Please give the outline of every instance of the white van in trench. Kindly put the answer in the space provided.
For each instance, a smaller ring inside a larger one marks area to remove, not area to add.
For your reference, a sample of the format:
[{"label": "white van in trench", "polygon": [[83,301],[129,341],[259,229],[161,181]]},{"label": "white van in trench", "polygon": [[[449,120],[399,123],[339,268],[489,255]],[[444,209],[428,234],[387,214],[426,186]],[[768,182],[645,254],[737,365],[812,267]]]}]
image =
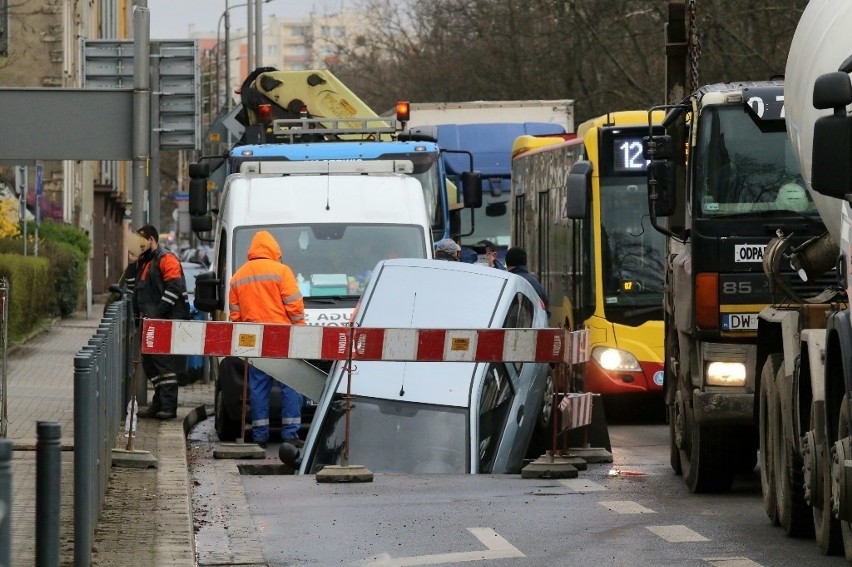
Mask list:
[{"label": "white van in trench", "polygon": [[[375,473],[517,473],[521,469],[527,448],[536,429],[547,432],[552,400],[547,387],[551,369],[548,363],[482,363],[357,361],[352,372],[349,463],[363,465]],[[357,326],[392,328],[547,328],[547,316],[538,295],[526,280],[508,272],[483,266],[450,261],[401,259],[379,262],[354,316]],[[329,375],[302,452],[290,451],[290,463],[301,474],[314,474],[327,465],[341,465],[345,425],[345,398],[348,381],[344,363],[336,363]],[[279,454],[287,462],[286,449]]]},{"label": "white van in trench", "polygon": [[[282,250],[282,259],[296,275],[304,298],[307,323],[318,325],[346,325],[376,263],[385,258],[431,258],[433,253],[430,227],[420,182],[404,173],[413,169],[412,162],[403,160],[363,162],[359,160],[292,162],[272,161],[242,162],[240,173],[227,177],[215,217],[215,243],[211,269],[215,278],[198,277],[196,300],[202,309],[215,312],[214,319],[226,321],[229,315],[226,306],[230,281],[234,271],[247,261],[247,251],[256,231],[270,231]],[[242,361],[226,357],[215,369],[215,428],[222,441],[234,440],[241,432]],[[259,359],[254,363],[275,378],[311,398],[323,386],[328,368],[318,369],[301,361]],[[274,388],[271,401],[270,419],[280,418],[278,388]]]}]

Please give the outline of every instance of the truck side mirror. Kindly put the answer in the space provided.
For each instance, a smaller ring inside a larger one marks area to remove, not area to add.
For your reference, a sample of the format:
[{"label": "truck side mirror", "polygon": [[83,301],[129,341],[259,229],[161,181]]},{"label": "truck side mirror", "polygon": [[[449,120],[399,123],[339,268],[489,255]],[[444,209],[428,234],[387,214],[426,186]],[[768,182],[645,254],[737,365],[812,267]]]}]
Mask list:
[{"label": "truck side mirror", "polygon": [[648,189],[648,204],[650,213],[656,217],[667,217],[673,215],[676,209],[675,186],[675,177],[674,162],[667,160],[652,160],[647,167]]},{"label": "truck side mirror", "polygon": [[476,171],[462,173],[461,178],[463,189],[464,208],[481,208],[483,199],[482,194],[482,184],[481,173]]},{"label": "truck side mirror", "polygon": [[588,198],[591,181],[591,176],[593,168],[591,163],[584,160],[576,162],[570,169],[566,181],[566,197],[563,217],[571,219],[585,219],[588,213]]},{"label": "truck side mirror", "polygon": [[674,149],[672,137],[668,135],[655,135],[644,137],[642,142],[643,148],[643,156],[645,160],[671,160],[674,156]]},{"label": "truck side mirror", "polygon": [[821,75],[816,79],[813,94],[813,106],[818,109],[833,109],[833,115],[819,117],[814,124],[812,152],[812,167],[811,184],[815,192],[840,199],[852,192],[852,162],[849,158],[852,153],[852,117],[847,116],[846,106],[852,103],[852,83],[847,73],[834,72]]},{"label": "truck side mirror", "polygon": [[198,310],[211,313],[217,310],[224,310],[223,282],[219,280],[215,272],[210,271],[197,275],[195,283],[195,290],[194,305]]}]

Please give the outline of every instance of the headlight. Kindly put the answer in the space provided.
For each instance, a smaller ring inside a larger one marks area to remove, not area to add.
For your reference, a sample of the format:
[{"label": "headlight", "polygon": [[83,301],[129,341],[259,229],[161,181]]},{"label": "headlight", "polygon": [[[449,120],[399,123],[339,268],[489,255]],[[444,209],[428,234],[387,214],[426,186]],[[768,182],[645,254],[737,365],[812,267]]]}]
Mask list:
[{"label": "headlight", "polygon": [[744,386],[746,382],[746,371],[744,363],[712,362],[707,368],[707,384],[715,386]]},{"label": "headlight", "polygon": [[592,351],[591,356],[604,370],[611,371],[642,371],[639,363],[635,356],[628,352],[610,347],[595,347]]}]

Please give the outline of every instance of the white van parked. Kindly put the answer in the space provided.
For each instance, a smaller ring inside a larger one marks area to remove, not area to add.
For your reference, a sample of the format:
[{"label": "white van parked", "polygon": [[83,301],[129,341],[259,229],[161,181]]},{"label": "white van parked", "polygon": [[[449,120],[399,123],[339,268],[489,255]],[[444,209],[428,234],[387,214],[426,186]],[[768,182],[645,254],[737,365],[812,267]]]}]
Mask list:
[{"label": "white van parked", "polygon": [[[375,473],[519,473],[530,441],[536,430],[546,435],[552,410],[551,367],[546,363],[491,362],[487,363],[358,361],[352,373],[349,462],[364,466]],[[547,317],[537,293],[526,280],[507,271],[452,261],[403,259],[380,261],[355,313],[356,326],[391,328],[547,328]],[[348,379],[344,362],[336,363],[330,372],[302,452],[284,444],[280,453],[282,460],[303,474],[314,474],[327,465],[342,465]],[[464,292],[476,288],[476,294]]]},{"label": "white van parked", "polygon": [[[215,320],[228,320],[226,304],[231,275],[245,262],[249,246],[257,230],[266,230],[274,236],[282,251],[282,259],[297,277],[305,302],[307,324],[346,325],[376,263],[387,258],[432,258],[431,230],[420,182],[404,173],[413,169],[411,161],[369,161],[351,160],[290,162],[274,161],[242,162],[240,173],[227,177],[215,217],[215,242],[211,268],[213,277],[198,277],[195,303],[201,310],[213,311]],[[242,375],[237,364],[225,365],[222,372],[216,372],[216,430],[221,440],[231,440],[240,434]],[[326,374],[311,368],[292,368],[297,362],[282,363],[270,375],[307,394],[303,385],[291,382],[290,377],[322,382]],[[271,418],[280,414],[272,408]]]}]

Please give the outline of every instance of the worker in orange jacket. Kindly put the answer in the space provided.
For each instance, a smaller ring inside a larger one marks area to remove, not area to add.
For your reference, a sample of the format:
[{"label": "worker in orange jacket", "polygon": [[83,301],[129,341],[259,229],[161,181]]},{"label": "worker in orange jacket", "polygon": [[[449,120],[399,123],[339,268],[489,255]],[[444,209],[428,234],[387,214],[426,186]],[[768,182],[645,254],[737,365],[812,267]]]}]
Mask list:
[{"label": "worker in orange jacket", "polygon": [[[231,280],[229,295],[230,320],[236,322],[257,322],[301,325],[305,324],[304,303],[297,282],[290,267],[283,263],[281,250],[273,235],[262,229],[254,235],[247,254],[248,261],[235,272]],[[269,438],[269,397],[273,379],[266,373],[250,364],[249,369],[250,408],[253,441],[265,448]],[[298,434],[301,422],[302,395],[281,383],[282,399],[281,409],[282,421],[281,438],[285,441],[299,443]]]}]

